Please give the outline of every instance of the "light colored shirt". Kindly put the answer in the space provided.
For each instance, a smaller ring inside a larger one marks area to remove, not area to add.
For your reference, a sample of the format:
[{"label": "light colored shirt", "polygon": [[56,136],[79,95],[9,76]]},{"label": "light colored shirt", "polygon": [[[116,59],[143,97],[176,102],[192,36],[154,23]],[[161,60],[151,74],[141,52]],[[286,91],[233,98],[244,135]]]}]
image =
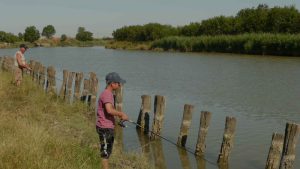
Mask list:
[{"label": "light colored shirt", "polygon": [[15,59],[14,64],[17,68],[19,65],[17,61],[17,55],[18,53],[21,57],[21,62],[24,66],[26,62],[25,63],[25,58],[23,53],[21,51],[17,51],[15,55]]},{"label": "light colored shirt", "polygon": [[109,128],[113,129],[115,126],[114,122],[115,122],[114,116],[108,113],[105,108],[105,104],[108,103],[112,104],[113,107],[114,105],[114,100],[113,93],[110,91],[106,89],[100,94],[98,102],[97,119],[96,125],[101,128]]}]

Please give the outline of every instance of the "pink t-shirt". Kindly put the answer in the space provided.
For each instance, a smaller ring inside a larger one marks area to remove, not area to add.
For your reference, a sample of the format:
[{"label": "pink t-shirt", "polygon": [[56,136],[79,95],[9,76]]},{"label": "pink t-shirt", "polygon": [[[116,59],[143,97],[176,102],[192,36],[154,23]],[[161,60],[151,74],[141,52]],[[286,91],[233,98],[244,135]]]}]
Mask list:
[{"label": "pink t-shirt", "polygon": [[100,94],[100,96],[98,102],[97,118],[97,122],[96,125],[101,128],[111,128],[113,129],[115,125],[114,124],[114,116],[107,113],[106,109],[105,108],[105,104],[107,103],[111,103],[114,107],[114,98],[112,92],[106,89]]}]

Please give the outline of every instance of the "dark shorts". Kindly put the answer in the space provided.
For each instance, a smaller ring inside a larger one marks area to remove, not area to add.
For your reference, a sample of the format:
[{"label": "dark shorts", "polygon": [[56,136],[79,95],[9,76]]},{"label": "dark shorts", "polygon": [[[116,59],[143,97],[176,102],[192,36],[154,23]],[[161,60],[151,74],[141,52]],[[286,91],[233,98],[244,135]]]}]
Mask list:
[{"label": "dark shorts", "polygon": [[114,140],[114,129],[108,128],[101,128],[97,126],[96,125],[96,129],[99,136],[100,144],[100,156],[103,158],[108,159],[112,152]]}]

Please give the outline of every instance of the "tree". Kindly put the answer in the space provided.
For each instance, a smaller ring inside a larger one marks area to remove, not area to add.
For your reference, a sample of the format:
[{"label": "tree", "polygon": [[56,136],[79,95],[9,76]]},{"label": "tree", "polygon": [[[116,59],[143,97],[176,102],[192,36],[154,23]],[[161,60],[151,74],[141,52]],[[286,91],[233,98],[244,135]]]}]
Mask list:
[{"label": "tree", "polygon": [[76,39],[80,41],[89,41],[93,40],[93,33],[92,33],[88,31],[86,31],[84,27],[79,27],[78,29],[78,33],[76,35]]},{"label": "tree", "polygon": [[43,28],[42,35],[42,36],[46,36],[48,39],[52,37],[56,32],[55,28],[53,28],[55,27],[51,25],[47,25],[47,26]]},{"label": "tree", "polygon": [[11,33],[7,33],[3,31],[0,31],[0,42],[14,43],[15,42],[19,41],[19,38],[15,35]]},{"label": "tree", "polygon": [[62,34],[60,40],[62,42],[67,40],[67,36],[64,34]]},{"label": "tree", "polygon": [[24,40],[32,43],[33,42],[39,39],[40,38],[40,34],[38,30],[37,30],[35,26],[30,26],[26,28],[25,31],[24,36]]},{"label": "tree", "polygon": [[21,40],[24,40],[24,36],[20,31],[18,34],[18,38]]}]

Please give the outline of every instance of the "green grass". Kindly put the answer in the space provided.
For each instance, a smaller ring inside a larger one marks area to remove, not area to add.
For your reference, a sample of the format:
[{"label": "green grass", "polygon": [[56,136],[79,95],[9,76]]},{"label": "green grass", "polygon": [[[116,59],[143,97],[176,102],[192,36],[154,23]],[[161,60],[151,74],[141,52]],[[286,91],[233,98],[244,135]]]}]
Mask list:
[{"label": "green grass", "polygon": [[[0,72],[0,95],[1,99],[0,106],[0,168],[7,169],[56,169],[60,168],[71,169],[76,169],[85,168],[83,169],[101,168],[101,160],[98,153],[98,136],[95,130],[94,117],[89,116],[87,107],[81,103],[75,103],[71,105],[65,103],[55,96],[50,97],[45,94],[45,92],[32,82],[28,77],[24,79],[22,85],[18,88],[11,84],[12,74],[5,72]],[[150,168],[148,163],[143,155],[136,153],[121,153],[112,154],[110,161],[112,168],[141,168]],[[115,151],[120,153],[120,150]]]}]

